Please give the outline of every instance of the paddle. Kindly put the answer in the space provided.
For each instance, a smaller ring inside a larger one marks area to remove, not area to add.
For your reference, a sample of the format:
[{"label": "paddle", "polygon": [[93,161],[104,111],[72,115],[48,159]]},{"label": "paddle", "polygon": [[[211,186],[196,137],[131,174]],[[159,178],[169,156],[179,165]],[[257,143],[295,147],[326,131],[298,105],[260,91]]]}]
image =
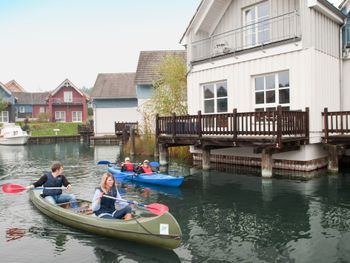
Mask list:
[{"label": "paddle", "polygon": [[[17,193],[28,190],[30,190],[21,185],[11,184],[5,184],[3,185],[2,186],[2,191],[5,193]],[[31,188],[31,190],[35,190],[52,189],[65,189],[67,188],[59,187],[39,187],[35,188]]]},{"label": "paddle", "polygon": [[169,211],[169,209],[166,205],[157,203],[153,203],[148,205],[137,203],[130,201],[106,195],[104,195],[104,197],[116,200],[118,200],[126,202],[130,204],[135,204],[141,207],[145,208],[151,212],[157,215],[161,215]]}]

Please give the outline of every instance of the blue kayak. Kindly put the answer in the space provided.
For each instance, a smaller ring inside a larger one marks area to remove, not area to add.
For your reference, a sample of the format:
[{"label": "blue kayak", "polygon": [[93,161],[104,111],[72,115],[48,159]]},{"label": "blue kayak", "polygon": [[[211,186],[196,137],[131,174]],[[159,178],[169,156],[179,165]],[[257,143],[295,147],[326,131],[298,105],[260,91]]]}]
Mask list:
[{"label": "blue kayak", "polygon": [[127,180],[131,181],[151,184],[172,187],[178,187],[182,184],[184,180],[184,176],[173,176],[165,174],[157,173],[156,172],[148,174],[143,174],[135,175],[135,173],[131,172],[122,172],[121,173],[120,168],[114,167],[108,167],[108,171],[113,174],[116,179],[119,180]]}]

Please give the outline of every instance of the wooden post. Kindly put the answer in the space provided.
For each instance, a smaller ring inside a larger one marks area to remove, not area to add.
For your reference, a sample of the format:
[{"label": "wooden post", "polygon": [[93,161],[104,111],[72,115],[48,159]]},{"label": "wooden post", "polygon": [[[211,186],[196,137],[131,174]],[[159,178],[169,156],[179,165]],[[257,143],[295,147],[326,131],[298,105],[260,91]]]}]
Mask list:
[{"label": "wooden post", "polygon": [[307,141],[306,143],[309,144],[310,136],[309,128],[310,130],[309,125],[309,107],[306,107],[305,110],[305,115],[306,113],[305,120],[305,130]]},{"label": "wooden post", "polygon": [[263,149],[261,159],[261,167],[262,177],[265,178],[272,178],[273,161],[272,157],[272,153],[267,149]]},{"label": "wooden post", "polygon": [[210,168],[210,148],[203,147],[202,150],[202,169],[205,170],[209,170]]},{"label": "wooden post", "polygon": [[281,105],[278,105],[277,110],[277,139],[276,137],[277,144],[277,148],[282,148],[282,109]]},{"label": "wooden post", "polygon": [[176,133],[176,115],[173,111],[172,116],[172,138],[175,139]]},{"label": "wooden post", "polygon": [[155,146],[154,157],[157,158],[159,157],[159,152],[158,141],[158,137],[160,133],[160,127],[159,118],[159,114],[156,114],[156,122],[155,139]]},{"label": "wooden post", "polygon": [[133,156],[135,155],[135,131],[133,126],[131,124],[130,129],[130,155]]},{"label": "wooden post", "polygon": [[323,115],[324,117],[324,142],[327,143],[328,141],[328,108],[326,107],[325,106]]},{"label": "wooden post", "polygon": [[235,109],[237,108],[233,109],[233,115],[232,120],[233,124],[232,128],[233,126],[233,140],[235,141],[237,138],[237,109]]},{"label": "wooden post", "polygon": [[328,155],[328,170],[332,172],[337,172],[339,171],[338,160],[338,152],[337,145],[327,145]]},{"label": "wooden post", "polygon": [[168,147],[164,144],[159,144],[159,159],[160,165],[162,165],[163,166],[168,164],[168,160],[169,156],[168,151]]},{"label": "wooden post", "polygon": [[198,113],[197,124],[197,129],[198,139],[201,139],[202,137],[202,132],[201,125],[202,119],[201,112],[199,109]]}]

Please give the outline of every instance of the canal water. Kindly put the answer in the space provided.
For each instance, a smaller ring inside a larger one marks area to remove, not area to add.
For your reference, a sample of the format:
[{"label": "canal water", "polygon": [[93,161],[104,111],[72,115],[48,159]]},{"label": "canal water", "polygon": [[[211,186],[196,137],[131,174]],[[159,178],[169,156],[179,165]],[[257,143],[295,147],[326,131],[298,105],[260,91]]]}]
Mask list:
[{"label": "canal water", "polygon": [[[308,181],[284,179],[276,179],[264,180],[258,176],[259,171],[245,168],[220,168],[207,172],[172,161],[170,168],[174,174],[184,174],[185,183],[178,189],[160,188],[143,185],[127,184],[120,185],[126,199],[135,200],[144,203],[162,203],[168,205],[171,212],[177,219],[183,231],[183,242],[179,248],[170,251],[84,233],[54,221],[42,214],[30,203],[27,192],[11,194],[0,193],[0,262],[173,262],[350,262],[350,171],[344,171],[338,174],[323,174],[319,177]],[[63,143],[50,145],[0,146],[0,184],[6,183],[27,185],[40,177],[44,171],[48,171],[53,160],[60,160],[65,166],[65,174],[73,185],[73,193],[82,198],[91,199],[94,189],[107,167],[95,164],[101,160],[113,161],[119,157],[119,149],[115,146],[98,146],[92,147],[77,143]],[[135,161],[142,161],[140,157]]]}]

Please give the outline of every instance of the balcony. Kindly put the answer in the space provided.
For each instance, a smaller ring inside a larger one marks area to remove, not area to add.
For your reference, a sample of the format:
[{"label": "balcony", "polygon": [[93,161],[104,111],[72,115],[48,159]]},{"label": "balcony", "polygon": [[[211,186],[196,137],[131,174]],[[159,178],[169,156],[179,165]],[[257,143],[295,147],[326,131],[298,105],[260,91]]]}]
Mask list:
[{"label": "balcony", "polygon": [[300,19],[298,11],[295,11],[271,18],[264,19],[256,23],[250,24],[243,27],[215,35],[208,38],[193,42],[191,45],[191,60],[192,62],[204,60],[210,58],[254,48],[289,40],[301,39]]},{"label": "balcony", "polygon": [[83,98],[74,98],[71,100],[65,100],[62,98],[53,98],[52,100],[52,104],[57,105],[72,105],[83,104],[84,100]]}]

